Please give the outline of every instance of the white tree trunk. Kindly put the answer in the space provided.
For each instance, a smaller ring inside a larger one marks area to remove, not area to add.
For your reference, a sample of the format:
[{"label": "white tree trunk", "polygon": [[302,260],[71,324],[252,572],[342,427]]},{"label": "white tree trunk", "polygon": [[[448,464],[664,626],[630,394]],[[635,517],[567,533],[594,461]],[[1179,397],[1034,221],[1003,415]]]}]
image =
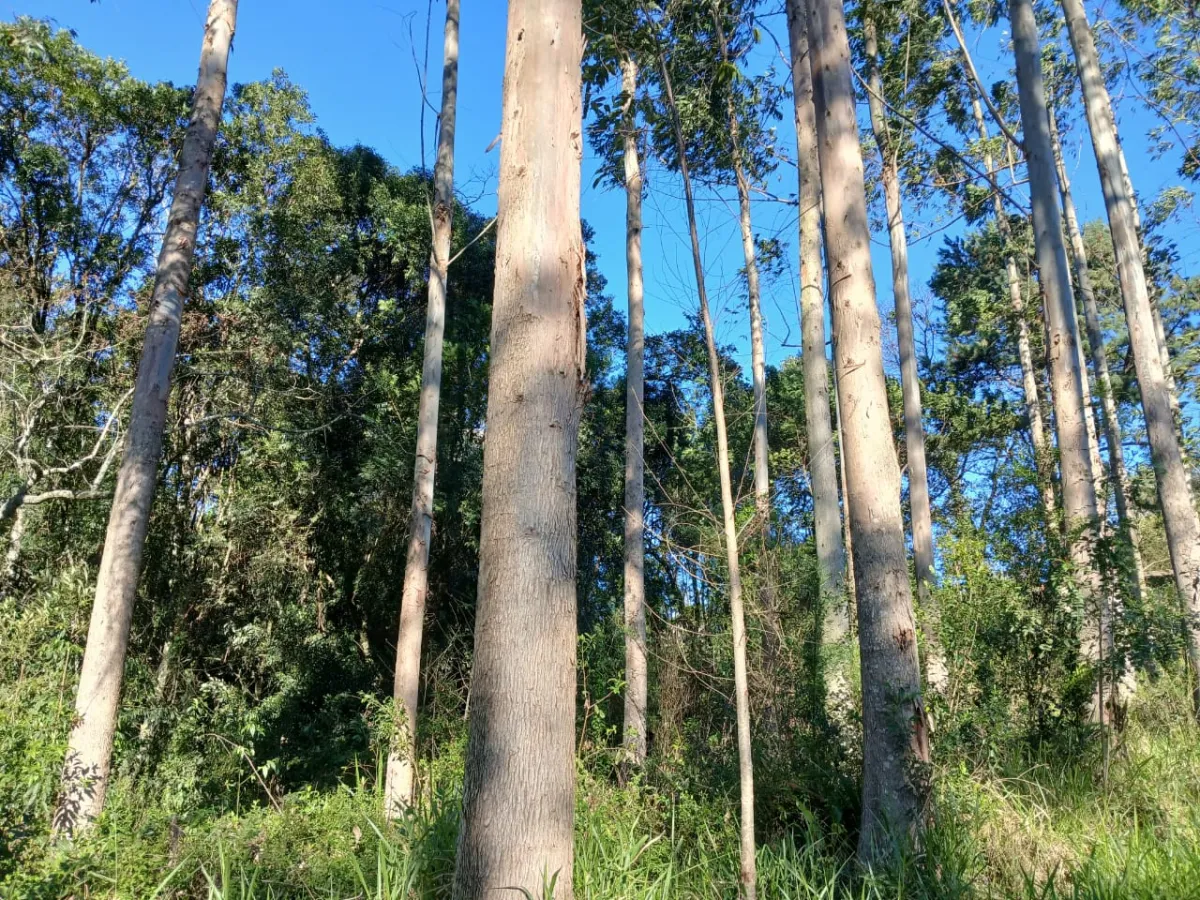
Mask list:
[{"label": "white tree trunk", "polygon": [[756,845],[754,822],[754,788],[747,663],[747,638],[740,569],[737,528],[733,496],[720,362],[708,300],[691,181],[687,163],[686,146],[665,58],[660,55],[663,81],[671,116],[684,191],[697,291],[707,350],[718,453],[718,470],[722,501],[725,552],[728,571],[734,670],[740,797],[740,889],[743,900],[755,900],[757,888]]},{"label": "white tree trunk", "polygon": [[802,355],[809,478],[813,498],[819,585],[823,614],[822,643],[839,644],[849,633],[849,615],[845,585],[846,560],[838,495],[838,476],[830,412],[829,367],[825,349],[825,309],[821,253],[821,216],[820,169],[804,0],[786,0],[797,140],[797,159],[799,179],[799,251],[800,279],[799,314],[802,336]]},{"label": "white tree trunk", "polygon": [[447,0],[444,40],[444,58],[438,148],[433,176],[434,194],[431,216],[432,244],[429,274],[422,382],[417,421],[413,491],[394,680],[396,726],[387,764],[384,801],[385,815],[392,820],[414,802],[421,653],[428,584],[428,568],[433,508],[448,271],[453,221],[454,189],[454,149],[458,74],[459,0]]},{"label": "white tree trunk", "polygon": [[644,300],[642,251],[642,178],[637,142],[635,102],[637,87],[637,65],[627,55],[622,61],[623,90],[626,113],[624,125],[624,171],[627,206],[626,219],[626,254],[628,289],[628,314],[624,507],[624,596],[625,652],[624,743],[627,762],[638,768],[644,763],[647,752],[647,710],[648,686],[647,637],[644,576]]},{"label": "white tree trunk", "polygon": [[926,677],[930,687],[941,694],[947,689],[949,676],[937,636],[937,608],[932,592],[935,585],[931,513],[923,425],[923,417],[909,281],[907,239],[904,224],[898,162],[889,134],[884,108],[882,78],[879,65],[876,27],[871,19],[864,21],[864,41],[868,64],[868,102],[871,124],[880,155],[891,255],[893,292],[901,370],[914,560],[919,600],[925,615],[924,628],[927,648]]},{"label": "white tree trunk", "polygon": [[808,10],[811,57],[825,213],[825,239],[834,329],[843,447],[847,466],[848,513],[853,536],[863,694],[863,817],[858,856],[868,864],[891,857],[894,846],[909,843],[921,827],[927,794],[928,731],[922,699],[912,594],[908,576],[900,499],[900,474],[891,432],[881,346],[881,325],[876,305],[863,170],[851,77],[849,46],[841,0],[810,0]]},{"label": "white tree trunk", "polygon": [[71,734],[53,826],[55,832],[68,837],[89,827],[102,810],[108,785],[115,728],[134,603],[154,493],[183,305],[187,295],[212,152],[220,124],[230,46],[236,24],[237,0],[211,0],[206,21],[192,113],[182,149],[171,209],[158,261],[150,311],[136,383],[128,431],[108,525],[75,705],[76,721]]},{"label": "white tree trunk", "polygon": [[1165,527],[1176,583],[1188,618],[1189,660],[1193,669],[1194,712],[1200,716],[1200,528],[1174,420],[1152,308],[1129,184],[1123,173],[1111,102],[1104,82],[1091,30],[1081,0],[1063,0],[1062,4],[1082,86],[1085,108],[1109,218],[1123,299]]}]

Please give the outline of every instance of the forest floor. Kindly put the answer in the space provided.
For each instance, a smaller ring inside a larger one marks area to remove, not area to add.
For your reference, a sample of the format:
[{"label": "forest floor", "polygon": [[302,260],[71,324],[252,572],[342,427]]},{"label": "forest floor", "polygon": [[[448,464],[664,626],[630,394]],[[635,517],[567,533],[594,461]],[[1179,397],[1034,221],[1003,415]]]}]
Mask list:
[{"label": "forest floor", "polygon": [[[848,837],[800,809],[790,830],[764,835],[759,854],[760,896],[770,900],[1003,897],[1088,900],[1200,898],[1200,741],[1193,725],[1178,713],[1187,698],[1181,684],[1165,679],[1142,688],[1106,768],[1101,753],[1082,760],[990,761],[973,766],[948,759],[936,764],[933,822],[921,852],[883,876],[858,871]],[[366,772],[331,791],[302,791],[263,803],[261,792],[237,812],[175,816],[133,801],[119,789],[97,834],[68,848],[26,847],[19,869],[0,882],[0,896],[16,898],[205,898],[209,900],[385,900],[448,897],[457,830],[456,791],[462,747],[446,751],[426,770],[428,800],[420,812],[393,826],[378,817],[380,797]],[[732,798],[698,798],[636,784],[621,788],[580,765],[574,895],[582,900],[694,900],[736,897],[737,829]]]}]

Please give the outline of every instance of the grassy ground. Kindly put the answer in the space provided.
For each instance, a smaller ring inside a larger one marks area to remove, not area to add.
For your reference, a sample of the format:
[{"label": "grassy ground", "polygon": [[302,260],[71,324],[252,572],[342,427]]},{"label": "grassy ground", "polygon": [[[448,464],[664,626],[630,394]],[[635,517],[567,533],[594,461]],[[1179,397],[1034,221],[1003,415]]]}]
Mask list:
[{"label": "grassy ground", "polygon": [[[934,821],[922,852],[885,875],[864,874],[854,866],[849,837],[823,828],[813,815],[797,810],[798,827],[769,841],[760,850],[760,895],[770,900],[1003,897],[1087,900],[1200,898],[1200,736],[1183,715],[1183,689],[1166,681],[1144,687],[1105,774],[1101,757],[994,762],[974,768],[952,760],[939,763]],[[384,826],[378,818],[379,797],[365,779],[334,792],[297,794],[235,814],[174,819],[134,803],[121,790],[96,836],[67,850],[41,847],[0,888],[4,897],[203,898],[207,900],[321,900],[434,898],[448,896],[456,832],[456,756],[452,754],[431,771],[433,798],[419,814],[395,826]],[[734,802],[659,793],[646,786],[618,788],[580,770],[575,887],[580,900],[694,900],[736,896],[737,850]]]}]

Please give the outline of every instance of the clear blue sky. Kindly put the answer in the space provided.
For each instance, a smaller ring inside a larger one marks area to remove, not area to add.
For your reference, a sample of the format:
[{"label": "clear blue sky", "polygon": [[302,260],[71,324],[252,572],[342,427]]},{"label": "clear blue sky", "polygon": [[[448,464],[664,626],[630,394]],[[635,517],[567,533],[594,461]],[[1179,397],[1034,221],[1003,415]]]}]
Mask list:
[{"label": "clear blue sky", "polygon": [[[424,50],[426,1],[410,0],[242,0],[230,76],[237,83],[262,79],[280,67],[308,92],[319,125],[337,145],[360,143],[373,146],[402,170],[421,164],[419,66]],[[206,0],[0,0],[0,14],[47,17],[77,31],[80,41],[96,53],[125,60],[136,77],[187,84],[194,81]],[[464,0],[462,9],[457,166],[458,188],[482,211],[494,210],[497,152],[485,153],[499,129],[506,7],[503,0]],[[695,305],[690,259],[676,177],[651,168],[646,216],[647,316],[651,332],[679,327]],[[720,338],[746,349],[748,325],[738,275],[742,259],[732,198],[709,196],[701,199],[706,255]],[[619,309],[624,307],[624,201],[620,193],[592,188],[592,164],[585,160],[583,214],[597,232],[595,248]],[[1150,160],[1145,132],[1154,124],[1149,114],[1131,101],[1121,109],[1122,136],[1138,192],[1149,200],[1166,184],[1176,183],[1174,160]],[[795,352],[798,339],[793,282],[789,279],[768,286],[764,304],[771,362]],[[1083,220],[1104,217],[1103,203],[1085,131],[1077,122],[1065,140],[1077,201]],[[913,293],[920,301],[945,233],[921,240],[915,234],[937,225],[938,209],[908,209],[914,232],[912,255]],[[996,29],[970,36],[984,79],[1001,78],[1010,65],[1006,31]],[[755,231],[780,234],[794,244],[795,214],[791,208],[764,200],[755,207]],[[1185,212],[1175,232],[1187,273],[1200,271],[1200,242],[1196,211]],[[438,105],[444,3],[434,0],[430,47],[432,104]],[[890,270],[885,235],[876,235],[875,258],[880,307],[890,309]],[[781,195],[795,194],[795,171],[783,167],[772,186]],[[795,145],[790,118],[779,123],[780,144],[791,154]],[[760,56],[764,66],[774,62],[782,79],[773,44],[767,40]],[[786,47],[782,15],[765,19]],[[433,115],[425,115],[426,153],[432,152]]]}]

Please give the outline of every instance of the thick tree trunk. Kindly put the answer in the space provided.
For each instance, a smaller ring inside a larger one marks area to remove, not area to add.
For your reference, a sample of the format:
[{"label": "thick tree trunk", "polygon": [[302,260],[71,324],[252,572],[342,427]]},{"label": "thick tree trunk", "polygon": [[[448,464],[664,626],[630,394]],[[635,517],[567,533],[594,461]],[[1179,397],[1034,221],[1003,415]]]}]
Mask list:
[{"label": "thick tree trunk", "polygon": [[796,124],[799,197],[800,316],[809,477],[813,499],[819,586],[824,618],[822,643],[837,644],[849,634],[849,616],[845,584],[846,566],[838,492],[838,477],[830,412],[829,368],[825,350],[825,309],[821,253],[821,216],[820,169],[804,0],[786,0]]},{"label": "thick tree trunk", "polygon": [[644,764],[647,752],[647,707],[648,689],[647,638],[644,579],[644,296],[641,240],[642,232],[642,177],[638,150],[634,104],[637,87],[637,66],[629,56],[622,60],[623,90],[626,113],[624,128],[624,169],[627,206],[626,225],[626,253],[628,288],[628,314],[624,507],[624,597],[625,653],[624,743],[627,763],[635,768]]},{"label": "thick tree trunk", "polygon": [[387,764],[384,801],[386,817],[393,819],[414,801],[421,654],[428,582],[428,567],[433,509],[448,272],[453,220],[454,190],[454,150],[458,72],[459,0],[447,0],[444,40],[442,99],[436,162],[433,175],[432,244],[428,289],[422,381],[417,423],[413,491],[394,680],[396,726]]},{"label": "thick tree trunk", "polygon": [[825,212],[825,240],[836,343],[835,352],[848,487],[848,512],[853,536],[863,694],[863,817],[858,856],[868,864],[889,859],[895,846],[907,844],[918,835],[924,818],[929,760],[928,730],[923,706],[911,588],[908,577],[900,498],[900,473],[892,439],[881,348],[881,325],[876,306],[862,161],[852,88],[849,46],[841,0],[809,0],[809,35]]},{"label": "thick tree trunk", "polygon": [[877,34],[874,22],[868,18],[864,23],[864,41],[868,64],[868,104],[872,128],[880,155],[891,255],[893,292],[901,373],[913,547],[919,601],[925,616],[924,628],[927,646],[926,675],[930,687],[941,694],[948,687],[948,673],[937,637],[937,608],[932,592],[934,587],[933,544],[922,407],[909,283],[907,238],[904,224],[898,164],[890,137],[884,109],[882,76],[879,67]]},{"label": "thick tree trunk", "polygon": [[1064,162],[1055,113],[1051,107],[1049,125],[1064,214],[1076,275],[1100,403],[1098,407],[1101,429],[1105,433],[1108,450],[1109,470],[1120,529],[1129,547],[1134,578],[1130,586],[1136,599],[1140,601],[1145,593],[1144,567],[1138,544],[1135,524],[1131,518],[1128,476],[1123,457],[1122,432],[1112,388],[1105,343],[1095,292],[1091,279],[1085,244],[1071,193],[1069,177]]},{"label": "thick tree trunk", "polygon": [[132,614],[157,476],[172,373],[179,336],[182,309],[188,288],[212,152],[220,124],[230,47],[236,23],[237,0],[212,0],[208,11],[192,113],[182,150],[171,209],[158,261],[150,311],[134,393],[131,416],[108,525],[76,701],[76,721],[70,738],[53,825],[55,832],[68,837],[89,826],[102,810],[108,784],[112,750]]},{"label": "thick tree trunk", "polygon": [[664,56],[660,56],[663,81],[671,116],[685,198],[698,298],[708,357],[715,427],[718,449],[718,471],[721,490],[725,548],[728,573],[733,649],[740,797],[740,894],[747,900],[755,900],[757,889],[756,844],[754,822],[754,789],[747,662],[747,643],[738,546],[738,533],[735,515],[720,363],[709,306],[691,182],[687,161],[686,145],[674,97],[668,65]]},{"label": "thick tree trunk", "polygon": [[543,886],[556,879],[555,898],[573,897],[574,736],[576,673],[576,466],[579,419],[586,390],[585,254],[580,221],[582,28],[580,0],[509,0],[488,407],[483,472],[479,578],[469,730],[461,825],[453,887],[454,900],[482,900],[521,890],[542,897]]},{"label": "thick tree trunk", "polygon": [[1105,199],[1121,288],[1169,549],[1177,586],[1189,620],[1189,659],[1194,672],[1194,713],[1200,718],[1200,528],[1174,420],[1159,342],[1155,334],[1154,318],[1128,181],[1123,176],[1111,102],[1103,78],[1091,30],[1081,0],[1063,0],[1062,4],[1081,82],[1084,104]]},{"label": "thick tree trunk", "polygon": [[[1081,649],[1085,659],[1096,662],[1106,657],[1109,634],[1107,606],[1099,585],[1092,553],[1098,525],[1098,511],[1089,447],[1078,344],[1078,327],[1067,263],[1049,127],[1047,103],[1043,85],[1037,28],[1031,0],[1009,0],[1008,7],[1013,36],[1040,283],[1046,299],[1047,343],[1060,462],[1064,518],[1078,585],[1085,604],[1085,620],[1081,635]],[[1103,717],[1104,682],[1101,678],[1092,716]]]}]

